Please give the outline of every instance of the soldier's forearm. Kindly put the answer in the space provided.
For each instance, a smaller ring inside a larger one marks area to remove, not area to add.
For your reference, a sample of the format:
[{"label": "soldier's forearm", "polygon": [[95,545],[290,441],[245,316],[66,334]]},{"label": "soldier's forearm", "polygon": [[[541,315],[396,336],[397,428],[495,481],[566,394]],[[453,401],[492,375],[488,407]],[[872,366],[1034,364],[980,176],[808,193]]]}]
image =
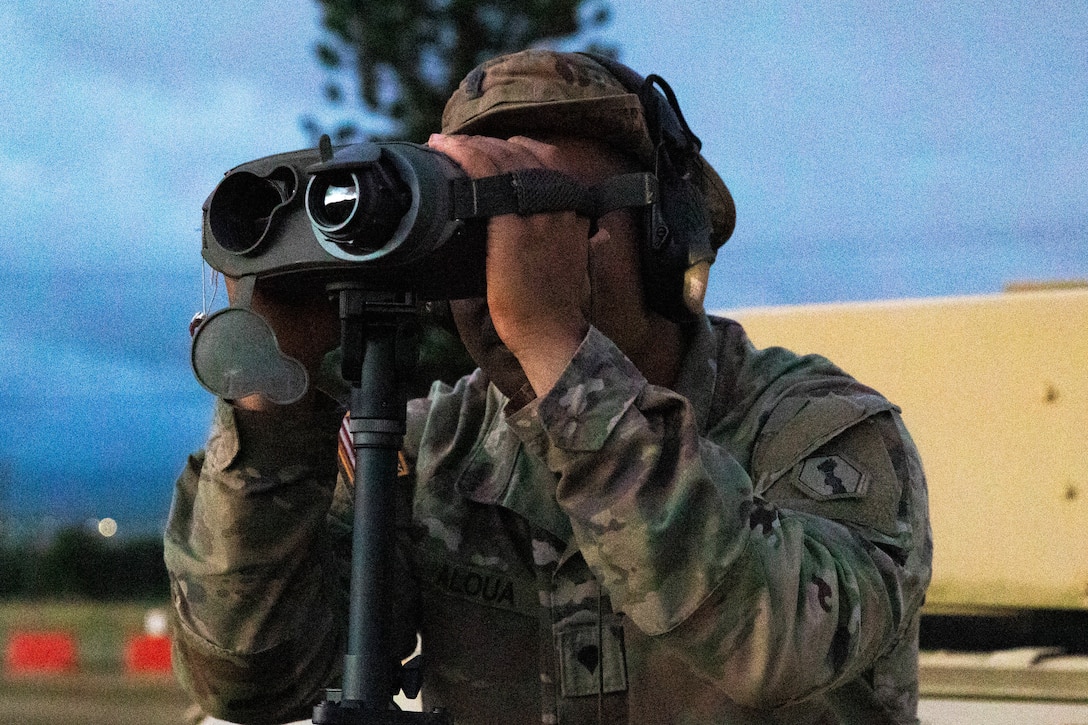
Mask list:
[{"label": "soldier's forearm", "polygon": [[[178,481],[165,540],[166,559],[172,580],[179,671],[203,705],[234,713],[230,701],[245,701],[244,689],[258,682],[287,677],[276,669],[306,663],[308,672],[320,681],[337,666],[338,602],[337,576],[329,559],[325,522],[336,472],[336,429],[338,414],[331,410],[324,420],[284,420],[236,412],[221,402],[205,453],[194,456]],[[269,700],[270,713],[297,705]],[[215,673],[211,680],[201,682],[199,673]]]}]

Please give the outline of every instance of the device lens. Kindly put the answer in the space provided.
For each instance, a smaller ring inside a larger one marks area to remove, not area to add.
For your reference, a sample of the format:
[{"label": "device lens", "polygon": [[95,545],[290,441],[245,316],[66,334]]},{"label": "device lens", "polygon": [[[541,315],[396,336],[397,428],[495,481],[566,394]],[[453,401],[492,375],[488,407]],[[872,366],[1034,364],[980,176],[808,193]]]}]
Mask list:
[{"label": "device lens", "polygon": [[310,211],[316,223],[327,230],[340,229],[350,222],[358,207],[360,199],[360,191],[358,179],[354,174],[341,172],[316,178],[316,188],[312,189],[309,198]]}]

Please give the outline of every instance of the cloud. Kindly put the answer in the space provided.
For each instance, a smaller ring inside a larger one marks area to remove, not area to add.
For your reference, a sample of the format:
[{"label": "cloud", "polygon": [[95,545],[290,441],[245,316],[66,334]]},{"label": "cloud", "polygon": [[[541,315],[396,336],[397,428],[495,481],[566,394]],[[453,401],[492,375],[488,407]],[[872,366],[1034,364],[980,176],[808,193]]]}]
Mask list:
[{"label": "cloud", "polygon": [[[992,292],[1011,279],[1088,276],[1088,142],[1082,130],[1088,126],[1088,7],[1078,3],[894,4],[877,9],[827,0],[806,5],[690,3],[626,0],[614,3],[614,22],[602,35],[639,71],[661,73],[675,88],[685,115],[737,199],[738,227],[713,271],[707,304],[717,307]],[[337,120],[320,95],[324,77],[311,50],[321,34],[318,3],[307,0],[218,0],[197,4],[117,0],[47,3],[18,0],[0,5],[0,196],[6,205],[0,219],[0,393],[6,409],[0,424],[0,450],[21,474],[20,502],[44,501],[43,492],[76,488],[111,502],[138,501],[159,513],[169,495],[169,480],[207,426],[210,401],[188,370],[188,320],[200,306],[200,207],[228,168],[308,143],[297,126],[302,114]]]},{"label": "cloud", "polygon": [[319,35],[317,3],[276,0],[268,3],[214,2],[195,5],[132,2],[4,4],[0,9],[4,133],[0,135],[0,193],[6,202],[0,219],[0,284],[6,303],[0,307],[0,394],[5,411],[0,427],[0,459],[10,462],[16,474],[10,502],[21,510],[92,513],[95,506],[164,516],[172,479],[188,452],[199,445],[208,424],[211,399],[194,380],[188,364],[188,320],[200,305],[200,206],[224,172],[240,162],[304,145],[297,119],[305,112],[321,112],[320,73],[309,49]]},{"label": "cloud", "polygon": [[100,3],[93,6],[19,3],[1,10],[0,22],[24,42],[11,44],[0,78],[8,92],[11,128],[0,141],[0,191],[12,204],[0,225],[0,248],[11,265],[35,269],[109,264],[131,267],[161,266],[189,256],[199,236],[200,205],[226,169],[253,158],[305,145],[298,123],[301,114],[323,109],[319,94],[321,73],[309,49],[319,35],[316,4],[281,1],[254,6],[235,2],[203,3],[200,12],[184,4]]},{"label": "cloud", "polygon": [[[236,0],[212,0],[195,6],[182,3],[150,3],[145,0],[105,0],[91,4],[75,2],[41,3],[23,1],[10,4],[1,17],[18,32],[22,46],[35,55],[50,58],[84,73],[118,76],[135,85],[154,85],[198,89],[211,77],[226,75],[265,79],[268,85],[290,93],[292,86],[315,68],[309,53],[319,33],[320,11],[318,4],[293,0],[270,0],[257,4]],[[305,96],[307,89],[299,87],[298,93]]]},{"label": "cloud", "polygon": [[0,310],[0,462],[14,470],[9,490],[0,491],[0,508],[22,515],[47,514],[69,520],[120,513],[144,529],[153,528],[166,513],[173,479],[182,466],[186,453],[199,447],[210,421],[211,398],[193,379],[188,363],[188,317],[199,304],[199,278],[187,282],[175,275],[104,274],[77,276],[9,271],[0,275],[7,302]]},{"label": "cloud", "polygon": [[645,71],[659,72],[674,85],[691,126],[704,139],[704,151],[738,196],[738,238],[760,242],[823,234],[831,241],[843,237],[950,231],[956,226],[1013,225],[1083,217],[1087,199],[1088,141],[1081,130],[1088,125],[1088,55],[1088,6],[1076,3],[1032,5],[1002,1],[985,6],[907,3],[873,7],[826,1],[801,5],[731,5],[726,13],[718,3],[686,4],[681,12],[647,0],[632,0],[616,6],[615,37],[626,61]]}]

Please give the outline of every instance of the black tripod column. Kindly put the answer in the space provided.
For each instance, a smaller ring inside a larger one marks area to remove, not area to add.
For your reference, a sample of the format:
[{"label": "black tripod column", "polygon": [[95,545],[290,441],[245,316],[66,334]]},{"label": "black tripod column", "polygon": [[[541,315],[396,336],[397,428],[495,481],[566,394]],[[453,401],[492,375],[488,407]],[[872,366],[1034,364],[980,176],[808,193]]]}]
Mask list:
[{"label": "black tripod column", "polygon": [[390,629],[393,549],[395,542],[395,485],[398,455],[405,430],[405,405],[399,398],[395,376],[396,327],[369,325],[360,385],[352,391],[350,426],[355,454],[355,495],[349,624],[342,697],[346,701],[359,701],[375,709],[385,709],[392,696],[393,676],[397,663],[391,662],[388,635]]},{"label": "black tripod column", "polygon": [[398,328],[414,311],[413,301],[351,289],[340,290],[345,350],[344,371],[349,380],[358,381],[352,386],[350,428],[355,454],[355,495],[349,621],[341,701],[376,711],[387,710],[392,699],[398,662],[392,661],[390,643],[393,569],[395,538],[395,515],[397,462],[405,431],[406,405],[399,361],[406,357],[402,349],[398,358]]},{"label": "black tripod column", "polygon": [[328,690],[326,699],[314,707],[313,722],[322,725],[453,725],[449,714],[439,709],[428,713],[398,711],[393,704],[393,695],[400,685],[399,666],[391,647],[392,602],[396,528],[397,466],[406,426],[406,399],[404,381],[412,368],[418,352],[415,334],[401,334],[404,326],[415,321],[416,309],[412,294],[369,292],[350,284],[330,286],[330,292],[339,293],[342,323],[343,377],[352,383],[350,428],[355,456],[355,491],[348,634],[341,691]]}]

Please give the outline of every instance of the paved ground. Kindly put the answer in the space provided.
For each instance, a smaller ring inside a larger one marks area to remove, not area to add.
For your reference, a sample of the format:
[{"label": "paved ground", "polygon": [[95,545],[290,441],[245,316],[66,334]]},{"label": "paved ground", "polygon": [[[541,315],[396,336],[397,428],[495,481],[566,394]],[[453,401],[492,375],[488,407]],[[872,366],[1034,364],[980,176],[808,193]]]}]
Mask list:
[{"label": "paved ground", "polygon": [[161,677],[146,679],[112,675],[69,675],[46,677],[0,679],[0,725],[184,725],[189,701],[172,679]]},{"label": "paved ground", "polygon": [[[0,725],[185,725],[188,700],[170,678],[136,678],[113,675],[73,675],[50,677],[0,679]],[[1088,704],[1074,704],[925,699],[919,712],[923,725],[1088,725]]]},{"label": "paved ground", "polygon": [[925,700],[920,704],[919,713],[922,725],[1088,725],[1088,705],[1061,703],[1030,703],[1007,701]]}]

